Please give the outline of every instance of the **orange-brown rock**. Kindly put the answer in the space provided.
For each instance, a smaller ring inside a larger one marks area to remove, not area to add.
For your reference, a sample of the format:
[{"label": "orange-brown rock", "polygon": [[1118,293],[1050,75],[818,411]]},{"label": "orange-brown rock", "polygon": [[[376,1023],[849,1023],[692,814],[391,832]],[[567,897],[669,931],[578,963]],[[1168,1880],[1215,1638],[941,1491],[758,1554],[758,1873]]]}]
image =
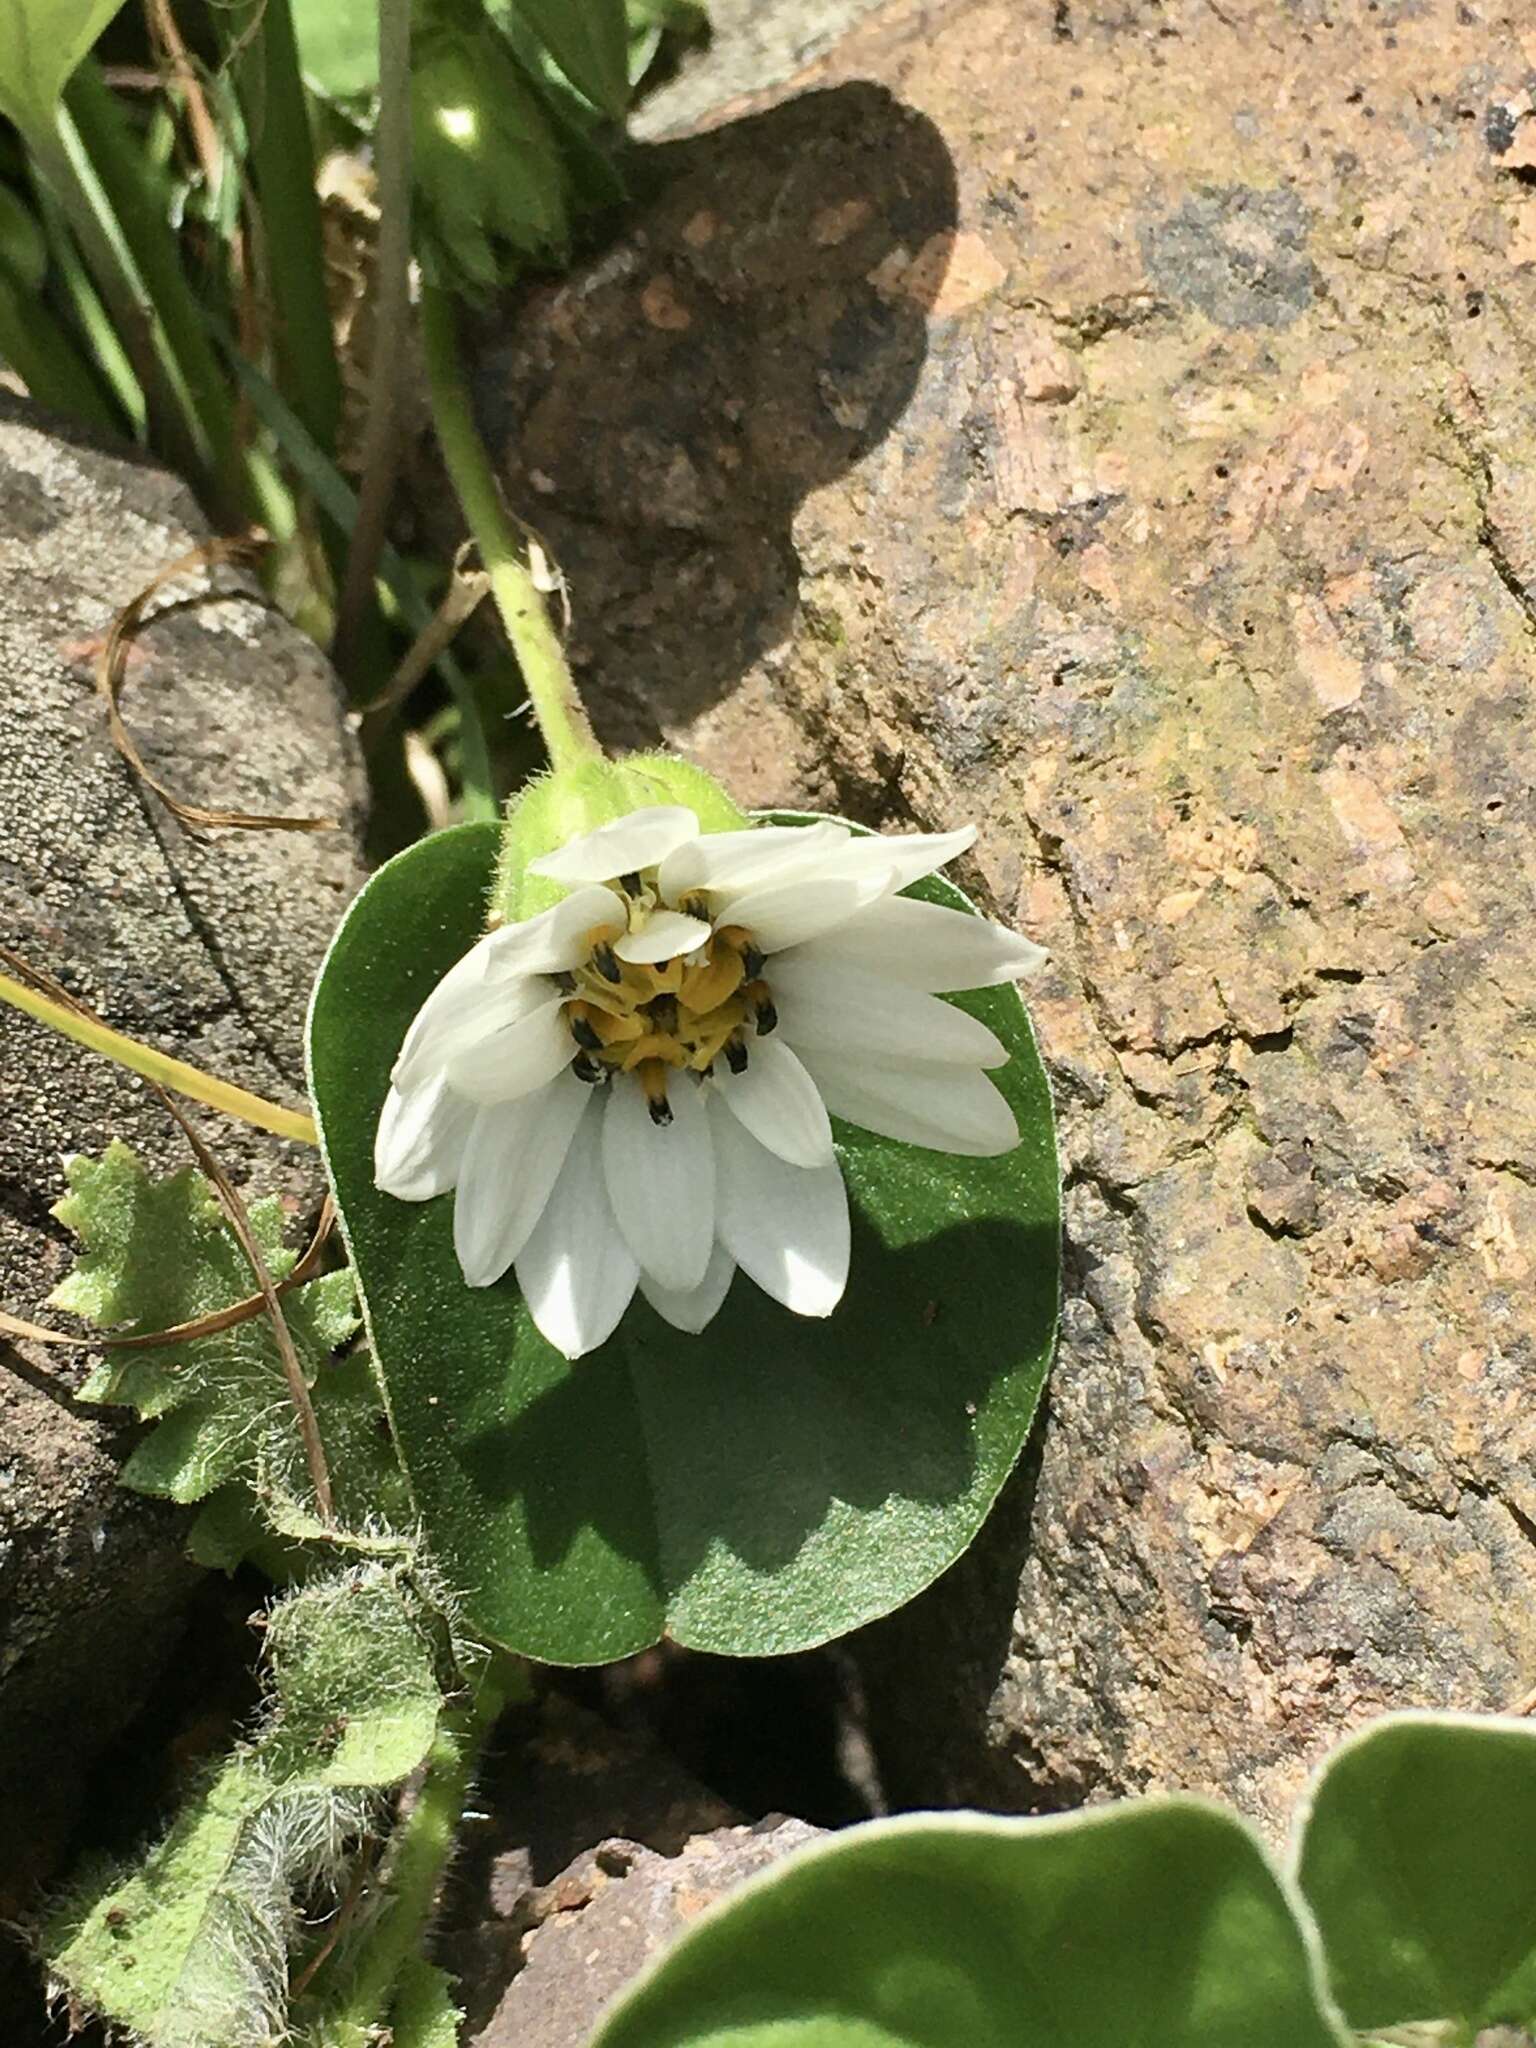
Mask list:
[{"label": "orange-brown rock", "polygon": [[881,825],[981,823],[971,885],[1053,950],[1033,1006],[1060,1103],[1069,1213],[1063,1340],[1038,1453],[962,1566],[861,1646],[883,1763],[898,1798],[1049,1806],[1156,1785],[1212,1788],[1275,1823],[1337,1731],[1389,1706],[1510,1707],[1536,1682],[1536,1143],[1532,677],[1536,654],[1536,246],[1528,144],[1535,38],[1513,8],[1454,0],[1057,1],[895,0],[857,25],[784,102],[672,147],[650,210],[590,271],[539,296],[481,358],[481,399],[500,432],[513,501],[532,507],[571,580],[578,656],[612,740],[671,740],[729,776],[748,800],[824,803]]}]

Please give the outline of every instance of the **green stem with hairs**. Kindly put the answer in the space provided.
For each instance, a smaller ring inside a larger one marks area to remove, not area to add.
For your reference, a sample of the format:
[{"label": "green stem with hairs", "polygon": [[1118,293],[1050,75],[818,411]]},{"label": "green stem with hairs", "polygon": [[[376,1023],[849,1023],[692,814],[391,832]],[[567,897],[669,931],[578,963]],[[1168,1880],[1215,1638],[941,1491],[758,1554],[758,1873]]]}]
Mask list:
[{"label": "green stem with hairs", "polygon": [[387,1904],[361,1946],[345,1990],[324,2010],[307,2039],[316,2048],[368,2048],[382,2038],[395,1988],[405,1963],[419,1953],[457,1836],[469,1787],[482,1748],[507,1703],[524,1690],[518,1666],[499,1658],[487,1666],[468,1705],[443,1712],[416,1799],[393,1840]]},{"label": "green stem with hairs", "polygon": [[551,763],[558,770],[602,755],[576,691],[560,640],[526,560],[473,415],[472,403],[462,370],[453,300],[442,288],[424,284],[422,296],[423,332],[432,412],[443,456],[520,668]]}]

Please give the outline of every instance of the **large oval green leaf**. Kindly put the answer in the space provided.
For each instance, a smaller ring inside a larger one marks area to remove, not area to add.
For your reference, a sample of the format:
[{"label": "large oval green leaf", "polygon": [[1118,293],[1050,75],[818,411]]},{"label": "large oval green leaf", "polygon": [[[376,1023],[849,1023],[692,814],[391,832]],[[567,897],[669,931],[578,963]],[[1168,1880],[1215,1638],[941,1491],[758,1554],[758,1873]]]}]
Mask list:
[{"label": "large oval green leaf", "polygon": [[[725,1306],[701,1338],[679,1336],[637,1299],[606,1346],[571,1365],[539,1337],[511,1278],[485,1291],[465,1287],[452,1250],[451,1197],[411,1206],[374,1190],[371,1145],[391,1066],[410,1018],[435,983],[478,936],[496,854],[494,825],[458,826],[415,845],[374,875],[345,917],[316,985],[309,1030],[310,1081],[323,1144],[402,1455],[431,1546],[467,1600],[470,1621],[498,1643],[549,1662],[584,1663],[618,1658],[667,1636],[731,1655],[789,1652],[827,1640],[906,1602],[967,1548],[1024,1442],[1048,1365],[1058,1298],[1058,1186],[1047,1085],[1018,995],[1005,988],[963,999],[1011,1046],[1012,1061],[998,1076],[1025,1138],[1007,1157],[975,1161],[910,1149],[839,1127],[839,1146],[855,1209],[853,1268],[845,1301],[825,1323],[793,1317],[738,1275]],[[938,881],[923,892],[955,905],[965,900]]]},{"label": "large oval green leaf", "polygon": [[1192,1799],[1152,1799],[1060,1818],[1022,1820],[933,1815],[869,1825],[800,1852],[726,1901],[677,1944],[608,2017],[592,2048],[1113,2048],[1341,2048],[1343,2037],[1326,2008],[1309,1937],[1254,1835],[1232,1816]]},{"label": "large oval green leaf", "polygon": [[1536,2016],[1536,1728],[1528,1721],[1453,1715],[1388,1716],[1341,1745],[1324,1764],[1304,1812],[1297,1843],[1298,1880],[1323,1936],[1333,1994],[1352,2026],[1373,2031],[1439,2021],[1470,2033],[1502,2022],[1527,2028]]},{"label": "large oval green leaf", "polygon": [[14,122],[24,135],[40,127],[52,128],[57,103],[66,83],[121,5],[123,0],[0,0],[0,114]]}]

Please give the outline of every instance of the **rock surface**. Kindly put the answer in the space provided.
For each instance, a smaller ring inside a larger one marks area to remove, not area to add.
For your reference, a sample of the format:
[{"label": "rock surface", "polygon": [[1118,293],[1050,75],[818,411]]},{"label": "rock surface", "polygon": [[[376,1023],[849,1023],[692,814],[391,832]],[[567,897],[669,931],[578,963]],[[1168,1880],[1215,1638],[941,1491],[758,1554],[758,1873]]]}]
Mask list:
[{"label": "rock surface", "polygon": [[[504,1717],[475,1791],[480,1824],[468,1830],[447,1899],[452,1925],[438,1938],[438,1957],[456,1975],[467,2043],[523,2042],[523,2026],[534,2027],[537,2041],[584,2048],[595,2011],[639,1961],[631,1942],[612,1945],[600,1990],[582,1989],[581,1970],[560,1962],[564,1945],[541,1932],[566,1914],[574,1921],[613,1877],[626,1874],[642,1857],[663,1866],[684,1852],[692,1839],[730,1828],[742,1818],[654,1743],[623,1731],[553,1688]],[[529,1988],[519,1975],[536,1961],[540,1965]]]},{"label": "rock surface", "polygon": [[663,1855],[623,1839],[606,1840],[580,1856],[544,1891],[523,1944],[525,1958],[487,2026],[470,2037],[481,2048],[585,2048],[605,2007],[706,1909],[742,1882],[816,1838],[818,1831],[803,1822],[781,1818],[692,1836],[676,1854]]},{"label": "rock surface", "polygon": [[[130,656],[123,711],[151,766],[189,799],[268,812],[331,813],[345,828],[322,836],[220,832],[196,841],[132,778],[110,744],[92,678],[93,655],[114,614],[207,532],[184,487],[158,470],[58,436],[23,401],[0,398],[0,941],[63,982],[114,1025],[272,1098],[303,1101],[302,1022],[306,990],[341,908],[360,879],[355,834],[363,788],[329,669],[310,643],[252,595],[248,581],[218,571],[223,597],[150,623]],[[137,1709],[169,1647],[195,1575],[182,1558],[179,1518],[117,1488],[114,1436],[56,1393],[79,1374],[78,1354],[39,1351],[0,1379],[0,1915],[18,1913],[75,1820],[90,1761]],[[7,1009],[0,1009],[0,1305],[33,1321],[60,1321],[40,1305],[68,1262],[67,1236],[47,1212],[62,1190],[61,1157],[121,1137],[165,1171],[187,1163],[185,1142],[157,1103],[120,1071]],[[198,1111],[199,1121],[236,1177],[313,1207],[321,1180],[317,1157]]]},{"label": "rock surface", "polygon": [[1536,651],[1536,190],[1535,41],[1511,8],[1452,0],[1059,1],[1058,6],[892,0],[797,82],[828,89],[678,146],[672,186],[591,273],[541,295],[481,362],[481,403],[506,436],[508,487],[545,530],[572,584],[579,656],[611,739],[686,746],[753,800],[829,804],[883,825],[980,822],[969,884],[1053,949],[1033,1007],[1058,1090],[1070,1217],[1064,1337],[1041,1444],[968,1560],[862,1646],[883,1768],[895,1798],[1028,1808],[1172,1784],[1216,1790],[1278,1827],[1310,1762],[1345,1728],[1388,1706],[1509,1707],[1536,1681],[1536,1369],[1530,1296],[1536,1205],[1531,682]]}]

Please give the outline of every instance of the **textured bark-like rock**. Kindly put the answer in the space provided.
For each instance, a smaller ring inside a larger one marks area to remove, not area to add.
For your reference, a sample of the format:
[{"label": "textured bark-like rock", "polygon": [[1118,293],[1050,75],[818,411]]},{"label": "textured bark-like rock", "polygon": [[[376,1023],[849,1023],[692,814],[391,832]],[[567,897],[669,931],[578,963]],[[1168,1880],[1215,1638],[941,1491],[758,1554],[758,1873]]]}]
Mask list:
[{"label": "textured bark-like rock", "polygon": [[572,581],[579,652],[615,739],[669,738],[727,774],[747,799],[828,802],[877,823],[981,822],[971,884],[1054,951],[1033,1003],[1060,1097],[1070,1209],[1068,1312],[1037,1468],[1015,1483],[970,1559],[862,1646],[885,1769],[899,1798],[1048,1806],[1161,1784],[1214,1788],[1278,1826],[1310,1761],[1344,1728],[1389,1705],[1509,1706],[1536,1680],[1536,1359],[1529,1299],[1536,1200],[1531,915],[1536,434],[1530,399],[1536,282],[1529,32],[1451,1],[1020,6],[897,2],[862,23],[804,82],[835,88],[683,145],[676,182],[592,273],[541,297],[483,367],[483,400],[506,426],[514,500],[534,507]]},{"label": "textured bark-like rock", "polygon": [[[179,791],[211,805],[335,815],[351,823],[337,834],[220,833],[196,841],[135,783],[111,746],[92,680],[93,657],[114,614],[207,532],[183,486],[157,470],[55,435],[30,407],[0,396],[0,940],[64,982],[114,1025],[266,1095],[302,1102],[302,1021],[307,984],[359,871],[353,830],[363,789],[330,671],[311,644],[222,570],[220,601],[169,613],[142,632],[130,656],[123,708],[149,762]],[[113,1434],[40,1389],[79,1377],[72,1353],[35,1353],[33,1383],[0,1371],[0,1915],[18,1912],[75,1819],[89,1762],[135,1712],[169,1646],[194,1575],[182,1557],[180,1519],[118,1489]],[[56,1321],[40,1304],[69,1261],[68,1238],[47,1212],[62,1191],[61,1157],[121,1137],[165,1171],[187,1164],[185,1141],[132,1078],[7,1009],[0,1009],[0,1303],[31,1320]],[[204,1127],[236,1177],[313,1205],[321,1183],[317,1155],[204,1116]]]}]

